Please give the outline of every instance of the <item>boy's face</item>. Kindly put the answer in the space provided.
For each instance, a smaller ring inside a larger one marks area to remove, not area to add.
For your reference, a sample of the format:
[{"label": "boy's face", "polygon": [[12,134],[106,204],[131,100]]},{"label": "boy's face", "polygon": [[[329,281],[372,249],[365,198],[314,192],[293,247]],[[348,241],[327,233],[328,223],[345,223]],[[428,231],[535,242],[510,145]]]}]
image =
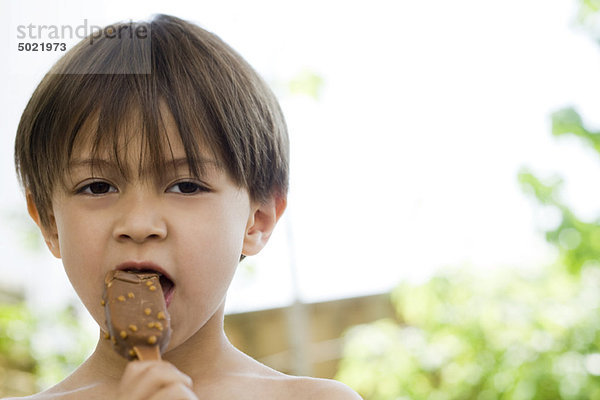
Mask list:
[{"label": "boy's face", "polygon": [[138,267],[160,268],[174,283],[174,290],[168,299],[173,331],[170,348],[176,347],[204,325],[221,305],[242,253],[251,254],[258,252],[265,243],[276,221],[269,228],[260,214],[262,206],[256,206],[249,200],[248,191],[233,184],[227,173],[216,166],[216,160],[207,159],[206,173],[201,182],[192,178],[185,161],[185,152],[172,117],[168,114],[165,122],[174,160],[181,161],[168,172],[164,180],[138,173],[140,154],[140,137],[133,137],[127,147],[125,159],[131,172],[128,181],[110,161],[101,168],[95,167],[93,176],[89,163],[91,155],[89,146],[82,143],[76,146],[72,159],[66,189],[56,189],[53,198],[54,225],[45,229],[44,234],[52,252],[63,260],[64,267],[73,286],[85,305],[102,329],[106,330],[103,308],[100,304],[105,274],[111,270],[124,267],[124,263],[141,263]]}]

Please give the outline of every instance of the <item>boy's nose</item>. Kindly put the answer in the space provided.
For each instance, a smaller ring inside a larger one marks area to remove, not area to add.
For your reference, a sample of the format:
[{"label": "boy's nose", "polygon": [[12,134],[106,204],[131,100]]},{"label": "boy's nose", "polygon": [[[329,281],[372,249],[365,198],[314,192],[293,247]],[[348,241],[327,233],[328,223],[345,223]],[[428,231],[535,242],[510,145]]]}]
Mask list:
[{"label": "boy's nose", "polygon": [[113,236],[116,240],[121,241],[131,240],[136,243],[143,243],[150,240],[161,240],[166,238],[167,234],[167,229],[166,222],[162,217],[160,213],[160,208],[155,203],[139,198],[130,202],[123,210],[115,225],[113,232]]}]

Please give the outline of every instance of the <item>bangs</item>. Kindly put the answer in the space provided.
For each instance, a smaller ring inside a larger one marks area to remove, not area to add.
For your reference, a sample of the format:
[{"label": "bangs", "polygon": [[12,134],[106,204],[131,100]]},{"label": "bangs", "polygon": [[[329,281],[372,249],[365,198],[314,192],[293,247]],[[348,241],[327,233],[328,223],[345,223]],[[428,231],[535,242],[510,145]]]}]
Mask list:
[{"label": "bangs", "polygon": [[[117,168],[120,174],[128,180],[132,178],[136,170],[139,178],[143,174],[162,180],[175,161],[172,144],[167,131],[167,125],[178,128],[171,134],[177,134],[183,146],[190,174],[199,180],[205,173],[205,160],[209,158],[216,161],[217,165],[221,167],[218,152],[209,145],[201,130],[176,121],[163,98],[150,93],[151,87],[143,89],[148,77],[141,76],[142,82],[133,75],[119,75],[115,76],[94,76],[89,82],[100,94],[99,101],[83,95],[76,113],[80,116],[69,132],[67,146],[64,150],[65,158],[61,160],[62,170],[68,173],[74,159],[83,153],[92,170],[101,169],[104,164],[98,161],[106,161]],[[134,153],[138,165],[132,165],[131,160]]]},{"label": "bangs", "polygon": [[[50,168],[55,171],[67,171],[76,145],[85,143],[91,151],[92,160],[100,158],[100,153],[116,165],[124,176],[131,176],[125,157],[130,142],[137,137],[142,137],[138,171],[147,171],[162,179],[168,163],[174,159],[165,126],[165,113],[170,113],[176,124],[177,130],[185,151],[191,175],[199,178],[204,172],[200,147],[220,165],[226,165],[233,181],[239,185],[245,185],[240,165],[233,160],[226,142],[215,133],[221,131],[211,121],[205,94],[213,91],[205,87],[206,77],[194,76],[189,69],[175,67],[186,63],[177,59],[176,44],[169,42],[171,38],[162,31],[162,37],[153,37],[149,47],[146,39],[133,38],[117,40],[104,37],[98,39],[92,44],[83,41],[77,45],[78,61],[59,65],[51,71],[57,83],[56,88],[64,93],[55,96],[50,107],[59,110],[70,110],[47,122],[52,125],[46,138],[49,160],[54,160],[57,168]],[[143,70],[150,62],[150,73],[119,73],[119,71]],[[110,66],[113,73],[89,73],[92,67],[97,71],[100,65],[103,71]],[[155,33],[160,34],[160,27],[154,27]],[[50,148],[61,144],[61,148]],[[54,159],[58,155],[64,155],[59,159]]]}]

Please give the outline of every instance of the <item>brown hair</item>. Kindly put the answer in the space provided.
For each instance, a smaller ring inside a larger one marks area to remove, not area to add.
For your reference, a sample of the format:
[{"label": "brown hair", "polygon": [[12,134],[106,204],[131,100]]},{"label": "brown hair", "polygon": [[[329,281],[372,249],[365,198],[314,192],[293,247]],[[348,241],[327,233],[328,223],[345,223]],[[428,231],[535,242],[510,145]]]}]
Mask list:
[{"label": "brown hair", "polygon": [[[18,175],[25,189],[31,192],[43,225],[49,225],[53,190],[56,184],[62,184],[81,126],[93,117],[97,119],[92,140],[92,151],[95,156],[100,149],[109,150],[120,169],[125,167],[119,145],[123,129],[134,115],[139,118],[144,146],[141,160],[159,176],[167,161],[162,145],[165,139],[160,108],[161,103],[165,104],[176,122],[191,172],[198,177],[202,171],[200,144],[207,147],[236,184],[247,189],[252,200],[262,202],[273,194],[286,195],[288,186],[288,145],[287,128],[276,98],[265,83],[245,60],[218,37],[193,24],[171,16],[158,15],[148,22],[114,24],[97,37],[84,39],[56,63],[37,87],[23,113],[18,127],[15,146],[15,163]],[[115,37],[113,28],[118,32],[137,29],[148,37],[125,34]]]}]

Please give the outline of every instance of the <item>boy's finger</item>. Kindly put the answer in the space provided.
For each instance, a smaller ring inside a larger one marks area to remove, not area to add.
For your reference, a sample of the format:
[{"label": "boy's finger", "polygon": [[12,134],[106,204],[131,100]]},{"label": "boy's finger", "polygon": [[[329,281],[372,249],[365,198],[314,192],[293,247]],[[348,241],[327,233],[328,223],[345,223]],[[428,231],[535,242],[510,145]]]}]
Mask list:
[{"label": "boy's finger", "polygon": [[134,361],[129,363],[124,373],[123,378],[138,379],[150,380],[160,382],[170,382],[176,380],[191,386],[192,382],[191,378],[177,369],[173,364],[165,361]]},{"label": "boy's finger", "polygon": [[148,400],[163,400],[167,399],[172,400],[198,400],[198,398],[195,394],[190,387],[187,386],[180,383],[176,383],[162,388],[151,397],[148,398]]},{"label": "boy's finger", "polygon": [[155,393],[163,388],[173,384],[180,384],[184,387],[192,387],[192,381],[190,377],[184,374],[171,364],[164,361],[135,361],[129,363],[122,377],[119,388],[119,398],[136,399],[144,399],[151,398]]}]

